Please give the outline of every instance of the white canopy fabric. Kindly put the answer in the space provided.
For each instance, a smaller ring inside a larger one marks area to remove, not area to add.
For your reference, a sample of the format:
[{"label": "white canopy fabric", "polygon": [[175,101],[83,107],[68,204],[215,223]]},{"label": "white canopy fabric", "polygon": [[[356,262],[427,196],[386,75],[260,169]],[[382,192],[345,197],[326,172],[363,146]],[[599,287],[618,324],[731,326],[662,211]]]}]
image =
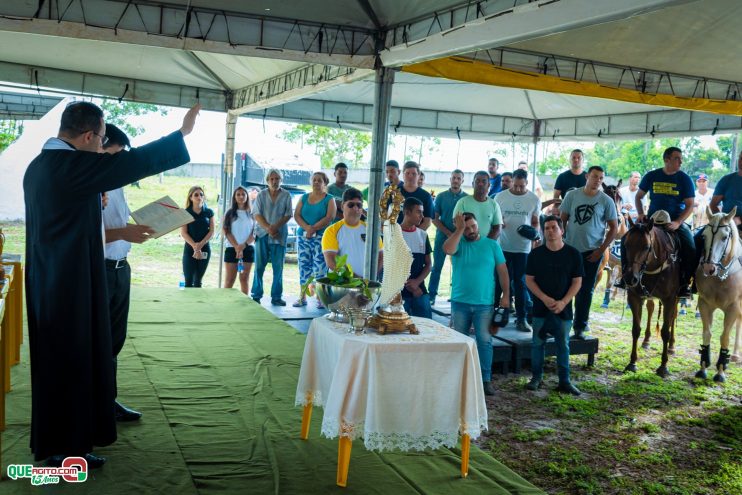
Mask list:
[{"label": "white canopy fabric", "polygon": [[[503,48],[508,57],[524,52],[520,58],[502,66],[572,78],[557,70],[562,62],[551,56],[578,61],[575,66],[592,69],[599,84],[610,71],[610,83],[622,69],[663,91],[673,91],[683,98],[696,91],[695,95],[712,99],[740,100],[742,69],[735,45],[738,25],[742,25],[742,3],[736,0],[614,0],[605,3],[588,0],[493,0],[476,2],[457,0],[311,0],[278,2],[225,0],[87,0],[53,1],[22,0],[0,3],[0,78],[6,85],[33,89],[47,87],[78,95],[98,95],[186,108],[199,99],[206,109],[369,130],[372,117],[374,59],[393,65],[419,62],[454,53],[481,60],[493,59],[491,48]],[[628,138],[738,131],[742,128],[740,115],[717,115],[597,98],[479,84],[399,73],[393,88],[391,131],[486,139],[531,140],[537,121],[540,139]]]}]

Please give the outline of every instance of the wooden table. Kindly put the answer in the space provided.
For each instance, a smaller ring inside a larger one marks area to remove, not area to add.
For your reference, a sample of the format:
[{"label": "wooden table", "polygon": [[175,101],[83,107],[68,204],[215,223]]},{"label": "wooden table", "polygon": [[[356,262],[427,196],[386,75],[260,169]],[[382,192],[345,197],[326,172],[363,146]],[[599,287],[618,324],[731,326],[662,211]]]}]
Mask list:
[{"label": "wooden table", "polygon": [[23,341],[23,309],[24,302],[23,298],[24,294],[24,267],[23,256],[19,254],[3,253],[0,262],[5,266],[6,272],[11,265],[13,274],[8,297],[8,303],[7,312],[13,335],[11,344],[13,353],[12,357],[11,366],[20,362],[20,347]]}]

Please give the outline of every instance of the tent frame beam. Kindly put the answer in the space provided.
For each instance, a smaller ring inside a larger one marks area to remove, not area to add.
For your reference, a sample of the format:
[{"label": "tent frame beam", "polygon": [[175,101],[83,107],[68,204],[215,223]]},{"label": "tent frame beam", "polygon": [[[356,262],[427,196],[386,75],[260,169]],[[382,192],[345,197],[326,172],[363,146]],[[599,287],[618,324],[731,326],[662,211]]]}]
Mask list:
[{"label": "tent frame beam", "polygon": [[[145,0],[69,0],[63,5],[52,0],[42,0],[37,8],[30,2],[0,2],[0,30],[84,39],[207,52],[358,67],[374,68],[375,31],[346,26],[253,15],[201,7],[159,3]],[[95,15],[103,12],[121,12],[118,16]]]},{"label": "tent frame beam", "polygon": [[294,101],[325,90],[371,76],[374,71],[349,67],[341,67],[328,65],[310,64],[273,77],[233,92],[233,102],[229,112],[236,115],[258,111],[274,106]]}]

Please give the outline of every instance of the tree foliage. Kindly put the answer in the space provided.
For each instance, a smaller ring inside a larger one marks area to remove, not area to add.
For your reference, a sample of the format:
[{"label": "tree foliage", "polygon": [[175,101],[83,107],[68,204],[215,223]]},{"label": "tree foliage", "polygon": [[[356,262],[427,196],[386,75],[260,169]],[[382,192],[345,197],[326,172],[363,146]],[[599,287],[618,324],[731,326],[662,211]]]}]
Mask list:
[{"label": "tree foliage", "polygon": [[152,104],[141,103],[125,101],[120,102],[113,100],[104,100],[100,106],[104,112],[106,122],[117,126],[131,138],[135,137],[141,134],[145,131],[144,127],[140,125],[134,125],[131,120],[131,117],[136,117],[156,112],[163,116],[167,115],[169,109]]},{"label": "tree foliage", "polygon": [[[683,162],[682,169],[692,177],[705,172],[713,185],[728,171],[733,136],[720,136],[717,140],[717,147],[704,147],[698,137],[684,138],[666,138],[655,140],[610,141],[596,143],[593,149],[584,151],[587,165],[597,165],[603,167],[609,177],[627,179],[634,170],[643,175],[647,172],[663,166],[662,154],[667,147],[674,146],[679,147],[683,152]],[[570,149],[559,148],[538,163],[538,174],[554,175],[568,169]]]},{"label": "tree foliage", "polygon": [[282,131],[281,138],[293,143],[304,143],[314,146],[316,153],[320,158],[322,168],[332,168],[338,161],[345,161],[350,168],[362,168],[363,155],[371,144],[371,134],[366,132],[306,124],[297,124],[294,129]]},{"label": "tree foliage", "polygon": [[9,146],[14,142],[22,135],[24,128],[23,122],[14,120],[0,120],[0,152],[4,151]]}]

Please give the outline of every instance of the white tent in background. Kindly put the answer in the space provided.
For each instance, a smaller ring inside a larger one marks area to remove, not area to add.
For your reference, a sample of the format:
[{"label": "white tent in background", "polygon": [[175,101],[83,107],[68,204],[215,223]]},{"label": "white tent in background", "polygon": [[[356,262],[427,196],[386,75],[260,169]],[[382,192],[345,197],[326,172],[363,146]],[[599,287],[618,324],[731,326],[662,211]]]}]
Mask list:
[{"label": "white tent in background", "polygon": [[72,98],[66,98],[61,101],[39,120],[26,122],[23,134],[0,155],[0,209],[0,221],[25,220],[25,207],[23,189],[23,179],[26,169],[30,163],[39,153],[45,141],[49,138],[57,135],[62,112]]}]

